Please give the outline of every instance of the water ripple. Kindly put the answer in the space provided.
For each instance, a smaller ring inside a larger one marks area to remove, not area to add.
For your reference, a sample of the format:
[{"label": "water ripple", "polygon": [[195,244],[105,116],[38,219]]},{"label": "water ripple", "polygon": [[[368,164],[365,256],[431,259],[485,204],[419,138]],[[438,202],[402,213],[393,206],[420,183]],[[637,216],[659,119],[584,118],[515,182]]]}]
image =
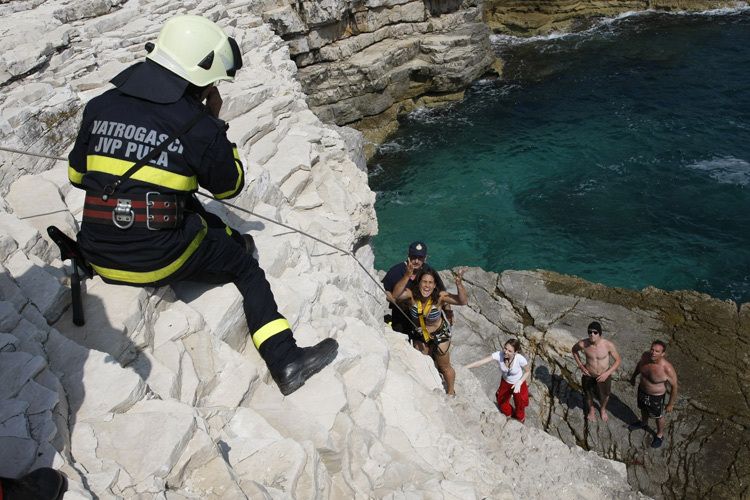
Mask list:
[{"label": "water ripple", "polygon": [[747,186],[750,182],[750,163],[740,158],[728,157],[714,157],[714,158],[697,162],[687,165],[687,168],[706,172],[712,178],[718,182],[724,184],[732,184],[742,186]]}]

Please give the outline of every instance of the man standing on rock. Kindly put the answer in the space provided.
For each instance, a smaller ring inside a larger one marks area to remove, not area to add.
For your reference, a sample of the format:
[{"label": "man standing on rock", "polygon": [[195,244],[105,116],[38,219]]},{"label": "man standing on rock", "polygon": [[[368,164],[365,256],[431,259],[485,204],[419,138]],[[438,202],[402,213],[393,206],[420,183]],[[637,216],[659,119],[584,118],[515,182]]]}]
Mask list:
[{"label": "man standing on rock", "polygon": [[271,288],[252,253],[252,239],[228,227],[219,217],[206,211],[193,194],[202,186],[220,200],[237,196],[244,186],[244,171],[236,146],[227,139],[227,124],[218,118],[223,102],[215,83],[224,80],[232,81],[242,65],[240,46],[213,22],[200,16],[182,15],[167,20],[155,43],[146,43],[147,59],[126,69],[111,81],[116,87],[91,100],[85,107],[81,128],[69,157],[69,179],[73,185],[86,191],[82,226],[78,236],[79,247],[96,272],[108,283],[155,287],[186,280],[218,284],[233,282],[242,295],[245,315],[252,340],[283,395],[291,394],[336,357],[338,345],[334,339],[326,339],[312,347],[298,348],[287,320],[278,311]]},{"label": "man standing on rock", "polygon": [[[391,312],[391,325],[394,331],[405,333],[411,338],[415,328],[407,316],[401,313],[392,294],[394,287],[403,277],[407,272],[407,262],[411,263],[414,270],[409,279],[410,284],[420,272],[432,269],[426,262],[427,258],[427,247],[425,243],[420,241],[414,241],[409,246],[406,261],[397,264],[391,267],[384,277],[382,281]],[[445,286],[436,272],[436,283],[438,291],[445,291]],[[448,305],[445,313],[452,325],[453,320],[452,311]],[[421,335],[414,334],[415,338],[422,339]]]},{"label": "man standing on rock", "polygon": [[[666,344],[658,339],[651,343],[650,351],[644,352],[630,379],[631,385],[635,385],[636,378],[639,374],[641,378],[638,388],[637,401],[638,407],[641,411],[641,421],[630,425],[631,430],[639,429],[647,427],[649,417],[656,418],[657,430],[651,444],[651,448],[658,448],[662,445],[665,427],[665,414],[672,411],[678,395],[678,383],[675,369],[672,364],[665,359]],[[665,408],[664,402],[668,382],[670,386],[670,396]]]},{"label": "man standing on rock", "polygon": [[[592,421],[596,420],[596,410],[594,404],[594,396],[598,397],[600,405],[600,414],[603,421],[608,421],[608,414],[606,410],[611,391],[611,376],[621,364],[621,358],[615,346],[612,342],[602,338],[602,328],[599,322],[593,321],[588,326],[588,338],[582,339],[573,346],[572,353],[576,363],[582,372],[581,383],[588,407],[587,420]],[[581,362],[579,351],[584,353],[586,357],[586,364]],[[610,356],[613,362],[610,366]]]}]

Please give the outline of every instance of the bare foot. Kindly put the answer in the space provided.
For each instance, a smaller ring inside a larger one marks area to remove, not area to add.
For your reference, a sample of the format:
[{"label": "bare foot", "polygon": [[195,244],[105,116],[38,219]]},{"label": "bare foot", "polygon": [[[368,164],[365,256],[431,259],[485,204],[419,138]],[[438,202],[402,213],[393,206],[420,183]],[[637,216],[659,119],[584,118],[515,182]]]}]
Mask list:
[{"label": "bare foot", "polygon": [[593,409],[588,413],[587,418],[587,420],[590,421],[596,421],[597,417],[595,412]]},{"label": "bare foot", "polygon": [[607,413],[606,410],[602,409],[600,415],[601,413],[601,417],[604,422],[607,422],[609,418]]}]

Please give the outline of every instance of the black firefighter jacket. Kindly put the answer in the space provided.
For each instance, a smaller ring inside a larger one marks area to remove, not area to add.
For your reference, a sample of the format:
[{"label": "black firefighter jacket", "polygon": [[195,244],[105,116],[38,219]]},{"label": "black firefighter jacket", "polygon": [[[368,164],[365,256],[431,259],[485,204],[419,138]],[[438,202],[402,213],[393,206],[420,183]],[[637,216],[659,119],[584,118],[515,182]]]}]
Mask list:
[{"label": "black firefighter jacket", "polygon": [[[88,195],[100,196],[107,185],[112,183],[154,147],[181,129],[200,112],[205,113],[192,128],[180,138],[175,140],[160,154],[119,186],[113,197],[154,192],[189,196],[201,186],[219,198],[233,197],[241,191],[244,183],[243,167],[234,144],[230,143],[226,136],[227,124],[213,117],[197,99],[183,92],[172,102],[155,102],[143,96],[129,95],[119,88],[114,88],[91,100],[84,109],[81,128],[69,157],[68,175],[72,184],[87,191]],[[181,228],[155,231],[136,226],[123,230],[113,225],[83,223],[78,239],[82,253],[105,280],[141,285],[162,281],[181,267],[198,247],[206,233],[206,222],[196,210],[187,214]],[[166,70],[156,70],[156,75],[162,75]]]}]

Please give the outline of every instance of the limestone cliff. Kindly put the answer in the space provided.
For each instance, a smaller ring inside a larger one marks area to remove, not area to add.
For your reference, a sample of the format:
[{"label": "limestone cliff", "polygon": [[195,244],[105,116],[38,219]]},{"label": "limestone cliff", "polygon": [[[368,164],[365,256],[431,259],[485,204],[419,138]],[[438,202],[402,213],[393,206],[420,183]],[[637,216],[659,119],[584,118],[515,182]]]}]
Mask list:
[{"label": "limestone cliff", "polygon": [[[750,302],[740,306],[730,301],[721,301],[696,292],[666,292],[651,288],[640,291],[614,289],[555,273],[507,271],[500,275],[476,270],[466,273],[472,313],[461,314],[462,332],[455,336],[455,359],[466,362],[498,349],[507,338],[518,335],[533,363],[531,421],[570,445],[574,444],[627,464],[630,485],[655,498],[746,498],[750,493],[750,354]],[[654,423],[649,431],[629,431],[627,425],[639,418],[634,390],[627,381],[641,355],[655,338],[668,342],[667,357],[676,368],[681,393],[674,412],[668,415],[664,447],[656,450],[650,448]],[[585,419],[580,376],[570,352],[574,342],[586,336],[586,327],[592,319],[602,323],[605,337],[614,342],[624,362],[613,378],[613,395],[610,401],[610,421],[589,422]],[[487,395],[492,398],[499,382],[496,368],[478,371]]]},{"label": "limestone cliff", "polygon": [[484,18],[489,27],[496,33],[524,36],[542,35],[557,31],[571,31],[585,26],[592,18],[611,17],[627,12],[651,10],[672,11],[701,11],[726,7],[737,6],[739,2],[716,0],[557,0],[550,1],[528,0],[484,0]]},{"label": "limestone cliff", "polygon": [[[325,122],[351,126],[363,131],[368,141],[379,143],[397,128],[396,117],[415,108],[462,98],[464,89],[473,81],[489,70],[495,59],[489,44],[489,31],[482,21],[482,2],[478,0],[332,0],[323,2],[317,1],[279,2],[285,5],[265,12],[263,16],[288,44],[311,109]],[[368,154],[372,153],[372,146],[367,147]]]},{"label": "limestone cliff", "polygon": [[[260,260],[283,313],[290,321],[302,346],[332,335],[341,343],[338,359],[291,396],[281,397],[248,337],[239,295],[233,285],[210,287],[190,284],[154,289],[108,286],[96,278],[85,282],[86,326],[71,325],[67,284],[69,270],[43,235],[50,222],[74,235],[80,219],[83,193],[67,184],[65,162],[11,153],[0,154],[0,447],[0,476],[16,476],[41,465],[59,468],[69,476],[71,489],[65,498],[419,498],[637,498],[626,480],[625,466],[503,418],[483,396],[475,378],[461,378],[458,399],[446,398],[432,363],[383,325],[384,295],[363,269],[373,274],[371,249],[362,243],[378,230],[365,174],[350,158],[349,147],[357,143],[356,132],[325,126],[310,110],[287,45],[262,19],[270,8],[287,5],[273,0],[236,2],[156,0],[49,0],[21,0],[0,3],[3,37],[0,43],[0,141],[3,146],[61,156],[70,148],[84,102],[106,89],[110,77],[144,55],[143,44],[154,39],[165,19],[176,13],[200,13],[217,21],[239,40],[246,64],[233,84],[222,84],[223,116],[247,166],[247,186],[234,203],[255,213],[300,228],[348,252],[355,250],[362,266],[349,255],[234,208],[209,204],[234,226],[255,236]],[[322,10],[335,4],[317,2]]]}]

